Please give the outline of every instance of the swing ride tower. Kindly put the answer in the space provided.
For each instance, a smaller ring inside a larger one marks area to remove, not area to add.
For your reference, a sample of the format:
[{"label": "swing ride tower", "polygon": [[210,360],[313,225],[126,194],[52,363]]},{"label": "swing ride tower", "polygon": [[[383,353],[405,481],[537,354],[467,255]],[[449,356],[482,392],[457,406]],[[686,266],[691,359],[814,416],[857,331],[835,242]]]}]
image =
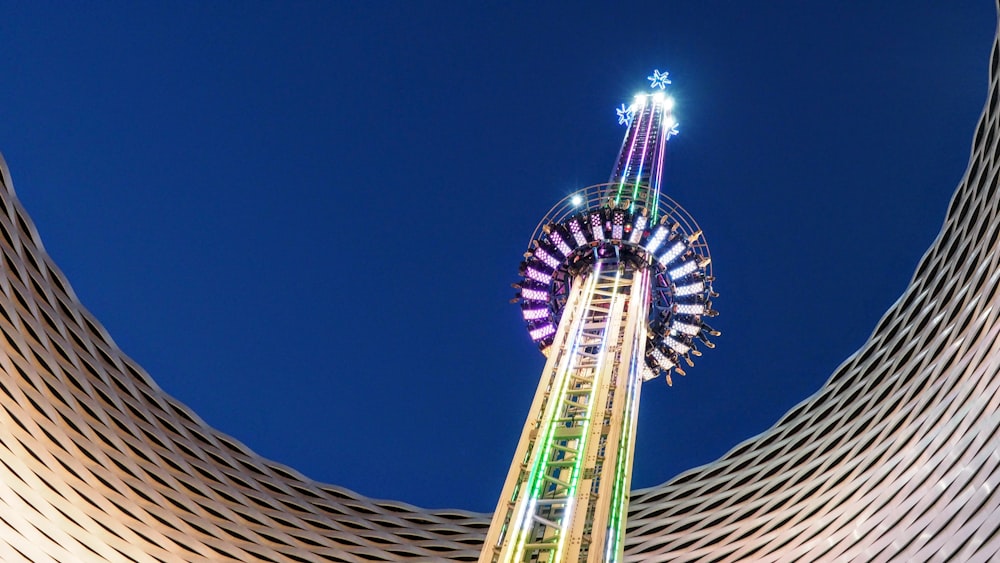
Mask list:
[{"label": "swing ride tower", "polygon": [[637,95],[631,105],[618,108],[619,122],[628,127],[609,182],[585,188],[564,198],[543,218],[531,239],[515,288],[527,329],[547,359],[480,557],[480,562],[621,561],[641,383],[662,375],[670,385],[672,372],[684,374],[681,364],[693,365],[692,356],[700,356],[698,346],[713,347],[707,336],[719,335],[704,320],[717,314],[712,308],[711,259],[702,233],[693,218],[661,190],[668,142],[677,132],[673,98],[667,95],[668,75],[657,70],[649,77],[653,91]]}]

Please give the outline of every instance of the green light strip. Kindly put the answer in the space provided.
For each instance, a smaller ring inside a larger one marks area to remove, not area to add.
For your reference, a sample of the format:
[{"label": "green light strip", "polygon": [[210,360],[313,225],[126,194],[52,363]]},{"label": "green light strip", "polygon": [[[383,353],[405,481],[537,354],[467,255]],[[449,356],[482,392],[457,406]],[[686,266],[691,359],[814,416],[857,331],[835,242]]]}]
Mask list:
[{"label": "green light strip", "polygon": [[[593,415],[595,402],[594,397],[599,387],[598,376],[603,370],[601,369],[608,346],[609,324],[611,313],[614,309],[615,302],[618,298],[618,291],[621,280],[621,269],[617,269],[611,300],[608,305],[608,316],[605,320],[600,350],[596,364],[597,368],[591,387],[591,391],[578,448],[579,455],[575,461],[570,482],[570,488],[567,496],[571,502],[575,499],[576,490],[579,484],[580,469],[586,448],[589,426]],[[569,523],[572,519],[572,506],[568,504],[564,517],[560,534],[560,539],[556,554],[555,561],[561,561],[564,544],[565,533]]]},{"label": "green light strip", "polygon": [[[607,533],[608,537],[604,561],[610,563],[618,560],[619,550],[624,535],[625,513],[627,503],[625,499],[631,460],[629,454],[631,448],[634,414],[640,388],[639,375],[640,368],[638,351],[642,344],[639,330],[633,336],[633,351],[630,361],[628,377],[627,401],[622,420],[622,429],[618,447],[618,458],[611,502]],[[639,288],[633,288],[633,294],[646,295],[649,279],[644,271]],[[639,289],[640,293],[635,293],[635,289]]]},{"label": "green light strip", "polygon": [[[531,526],[531,514],[538,499],[549,467],[547,459],[550,454],[553,437],[556,427],[556,414],[568,385],[571,367],[561,372],[558,384],[558,394],[550,396],[551,403],[548,409],[547,426],[544,439],[533,464],[528,480],[530,487],[516,527],[517,535],[514,549],[508,552],[506,561],[512,561],[516,553],[518,562],[524,559],[523,552]],[[583,306],[578,305],[581,314],[586,311],[593,298],[600,272],[600,263],[597,263],[590,279],[589,278]],[[571,358],[575,357],[583,332],[585,324],[581,319],[575,319],[579,324],[571,345]],[[557,548],[560,552],[565,539],[560,536]]]},{"label": "green light strip", "polygon": [[[653,100],[653,106],[649,114],[649,122],[647,126],[645,138],[643,142],[641,156],[637,174],[636,175],[631,201],[630,212],[634,212],[635,208],[635,203],[638,197],[640,188],[642,173],[645,166],[645,159],[648,149],[648,143],[650,134],[659,104]],[[662,108],[660,112],[662,116]]]}]

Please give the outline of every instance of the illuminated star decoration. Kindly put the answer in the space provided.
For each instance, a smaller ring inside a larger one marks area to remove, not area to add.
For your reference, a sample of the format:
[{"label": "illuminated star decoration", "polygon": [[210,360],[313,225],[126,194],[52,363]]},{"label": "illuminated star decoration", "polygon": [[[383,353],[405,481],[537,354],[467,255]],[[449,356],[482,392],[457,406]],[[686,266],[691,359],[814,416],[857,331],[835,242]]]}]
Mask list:
[{"label": "illuminated star decoration", "polygon": [[626,107],[624,103],[618,108],[616,110],[618,118],[618,123],[624,125],[630,125],[634,117],[634,106]]},{"label": "illuminated star decoration", "polygon": [[665,72],[661,73],[658,69],[655,69],[652,75],[648,76],[647,79],[651,81],[651,88],[658,88],[662,90],[668,85],[672,83],[668,77],[669,73]]},{"label": "illuminated star decoration", "polygon": [[668,139],[673,136],[675,136],[679,134],[678,124],[676,122],[672,125],[671,125],[666,138]]}]

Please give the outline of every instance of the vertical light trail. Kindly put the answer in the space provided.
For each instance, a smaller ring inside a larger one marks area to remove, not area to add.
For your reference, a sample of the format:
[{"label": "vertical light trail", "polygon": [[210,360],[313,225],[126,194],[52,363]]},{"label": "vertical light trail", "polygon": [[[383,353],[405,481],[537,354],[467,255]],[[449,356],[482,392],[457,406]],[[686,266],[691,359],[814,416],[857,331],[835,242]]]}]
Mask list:
[{"label": "vertical light trail", "polygon": [[641,183],[643,168],[644,170],[646,157],[649,152],[649,141],[650,133],[653,129],[655,118],[660,104],[653,99],[649,115],[649,119],[646,128],[638,170],[635,176],[635,182],[631,199],[630,212],[634,212],[636,199],[638,198]]},{"label": "vertical light trail", "polygon": [[[627,158],[624,162],[622,170],[620,172],[619,184],[614,204],[616,205],[620,203],[622,192],[628,179],[630,167],[634,153],[638,136],[638,126],[633,127],[638,121],[635,117],[629,127],[631,141]],[[638,97],[636,102],[639,106],[637,110],[645,109],[646,100],[645,96]]]},{"label": "vertical light trail", "polygon": [[602,337],[593,380],[591,384],[591,395],[588,401],[587,410],[578,444],[578,454],[573,467],[570,482],[570,488],[567,495],[570,500],[566,508],[560,530],[559,543],[554,561],[561,561],[562,552],[565,545],[566,532],[573,518],[572,509],[572,502],[575,497],[578,484],[581,465],[585,456],[589,426],[592,419],[597,391],[600,382],[598,378],[603,371],[604,359],[608,349],[608,337],[610,333],[608,326],[611,320],[610,315],[615,309],[615,303],[620,297],[618,292],[623,270],[619,267],[617,270],[611,298],[608,305],[608,317],[605,321],[605,327]]},{"label": "vertical light trail", "polygon": [[655,224],[658,218],[659,212],[659,198],[667,143],[670,135],[666,128],[666,119],[661,119],[660,124],[660,136],[658,140],[656,163],[657,162],[655,178],[653,183],[654,193],[651,204],[647,208],[652,210],[652,219],[651,223]]},{"label": "vertical light trail", "polygon": [[[532,515],[537,504],[548,468],[547,458],[550,450],[557,423],[556,410],[560,405],[570,379],[569,374],[574,371],[577,354],[586,323],[584,318],[572,320],[579,324],[573,335],[570,347],[571,364],[559,374],[558,391],[550,396],[550,403],[545,407],[546,415],[541,419],[549,421],[540,447],[534,450],[536,454],[528,480],[529,489],[526,493],[530,501],[522,504],[522,509],[517,516],[513,529],[517,530],[517,535],[514,539],[514,549],[508,552],[505,561],[513,561],[513,557],[518,556],[522,553],[532,528]],[[601,269],[601,263],[598,261],[590,275],[580,308],[581,318],[592,302]],[[564,539],[562,534],[558,541],[560,550]]]},{"label": "vertical light trail", "polygon": [[[643,330],[635,330],[632,340],[632,350],[628,372],[628,383],[622,430],[618,446],[618,459],[612,492],[611,513],[608,521],[606,550],[604,561],[609,563],[617,561],[624,529],[624,516],[627,506],[625,496],[628,492],[633,435],[641,387],[640,373],[642,352],[644,348],[645,335]],[[630,306],[639,307],[641,302],[648,302],[650,278],[648,271],[642,270],[634,274],[641,277],[638,284],[633,283]],[[637,313],[628,311],[629,316]]]}]

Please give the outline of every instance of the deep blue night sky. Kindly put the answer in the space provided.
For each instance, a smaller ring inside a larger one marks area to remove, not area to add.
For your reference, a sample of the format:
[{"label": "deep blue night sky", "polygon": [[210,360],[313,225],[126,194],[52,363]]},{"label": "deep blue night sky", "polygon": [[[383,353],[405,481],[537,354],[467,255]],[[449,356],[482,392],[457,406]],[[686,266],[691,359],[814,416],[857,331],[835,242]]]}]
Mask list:
[{"label": "deep blue night sky", "polygon": [[990,0],[831,3],[786,0],[762,3],[710,1],[571,5],[437,2],[155,3],[23,3],[7,7],[0,21],[0,143],[19,193],[51,253],[84,303],[159,384],[210,423],[262,454],[318,480],[423,506],[492,511],[543,364],[509,300],[527,238],[548,208],[571,190],[606,181],[623,133],[613,109],[643,87],[653,67],[670,71],[682,134],[672,141],[665,189],[698,219],[712,248],[723,337],[672,389],[654,380],[643,391],[633,485],[651,486],[713,459],[774,423],[790,407],[809,396],[866,338],[882,314],[902,293],[921,255],[938,232],[949,198],[965,170],[972,134],[987,92],[987,66],[996,17]]}]

